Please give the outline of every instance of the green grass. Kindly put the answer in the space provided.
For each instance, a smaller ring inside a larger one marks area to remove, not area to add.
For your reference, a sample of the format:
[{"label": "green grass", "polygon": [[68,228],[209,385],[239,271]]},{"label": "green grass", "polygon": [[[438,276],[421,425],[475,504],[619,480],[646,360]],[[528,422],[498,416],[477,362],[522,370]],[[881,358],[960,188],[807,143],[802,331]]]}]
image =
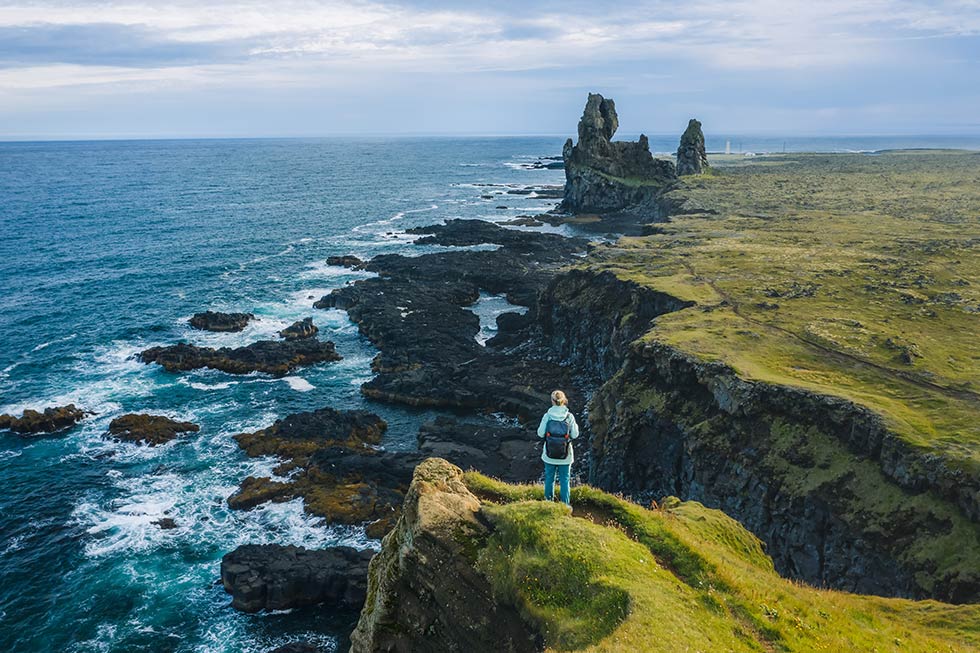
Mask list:
[{"label": "green grass", "polygon": [[646,338],[668,344],[706,360],[724,361],[744,378],[794,386],[845,398],[880,413],[894,432],[925,453],[942,455],[953,466],[980,475],[980,192],[980,154],[930,151],[864,155],[785,155],[720,162],[707,176],[684,178],[671,195],[705,211],[673,218],[657,235],[622,240],[596,250],[586,265],[594,270],[610,270],[621,277],[696,303],[694,307],[661,317]]},{"label": "green grass", "polygon": [[778,577],[760,542],[731,518],[696,503],[667,500],[653,511],[586,486],[573,488],[574,518],[563,505],[543,501],[542,486],[508,485],[473,472],[465,474],[466,485],[484,502],[481,511],[495,528],[478,553],[477,562],[499,598],[517,605],[523,616],[542,631],[549,651],[906,651],[975,651],[980,647],[980,606],[953,606],[935,602],[868,597],[813,588]]}]

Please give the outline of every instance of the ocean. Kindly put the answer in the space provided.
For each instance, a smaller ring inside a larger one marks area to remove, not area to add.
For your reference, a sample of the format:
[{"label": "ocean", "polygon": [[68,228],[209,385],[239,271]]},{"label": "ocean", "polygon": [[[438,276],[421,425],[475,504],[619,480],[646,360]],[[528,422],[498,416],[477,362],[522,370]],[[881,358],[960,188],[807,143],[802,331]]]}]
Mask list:
[{"label": "ocean", "polygon": [[[316,298],[368,274],[325,265],[328,255],[420,254],[442,248],[414,246],[404,229],[457,217],[499,220],[549,210],[555,201],[506,191],[563,182],[562,170],[529,169],[528,163],[561,153],[562,137],[520,138],[401,138],[131,141],[0,143],[0,414],[71,403],[95,413],[66,435],[25,437],[0,432],[0,651],[261,652],[300,638],[334,651],[347,626],[322,609],[245,616],[234,611],[218,577],[221,556],[243,543],[376,547],[359,527],[330,526],[304,513],[299,500],[241,512],[228,510],[225,500],[247,475],[270,475],[274,459],[247,459],[230,436],[264,427],[291,413],[326,406],[372,410],[389,422],[384,447],[412,449],[417,428],[431,413],[365,401],[359,393],[376,352],[341,311],[312,309]],[[273,337],[279,329],[310,316],[345,359],[337,363],[303,368],[281,380],[258,374],[235,376],[209,370],[172,374],[134,359],[140,349],[183,341],[212,346],[233,346]],[[914,138],[760,139],[709,138],[709,150],[724,149],[724,140],[744,151],[825,151],[954,146],[980,148],[980,140]],[[128,412],[153,412],[201,424],[200,432],[153,449],[103,438],[110,419]],[[241,333],[209,333],[190,329],[187,318],[206,309],[253,312],[258,318]],[[483,323],[482,340],[492,334],[494,317],[509,306],[500,298],[485,296],[475,308]],[[677,140],[650,138],[654,151],[670,151]],[[178,528],[162,531],[153,521],[173,517]]]}]

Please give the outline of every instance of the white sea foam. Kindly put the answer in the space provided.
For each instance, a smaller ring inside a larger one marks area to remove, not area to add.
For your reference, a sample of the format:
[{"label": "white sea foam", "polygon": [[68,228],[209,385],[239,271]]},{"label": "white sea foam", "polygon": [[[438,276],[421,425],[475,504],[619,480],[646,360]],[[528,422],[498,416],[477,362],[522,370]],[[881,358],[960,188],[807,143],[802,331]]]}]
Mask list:
[{"label": "white sea foam", "polygon": [[22,451],[16,450],[5,450],[0,452],[0,461],[4,460],[18,457],[22,455]]},{"label": "white sea foam", "polygon": [[73,333],[65,337],[42,343],[34,347],[31,351],[34,352],[40,351],[44,349],[53,344],[57,343],[71,340],[77,337],[77,333]]},{"label": "white sea foam", "polygon": [[281,378],[281,380],[286,382],[292,390],[302,392],[307,392],[315,389],[315,386],[303,378],[296,376],[289,376]]}]

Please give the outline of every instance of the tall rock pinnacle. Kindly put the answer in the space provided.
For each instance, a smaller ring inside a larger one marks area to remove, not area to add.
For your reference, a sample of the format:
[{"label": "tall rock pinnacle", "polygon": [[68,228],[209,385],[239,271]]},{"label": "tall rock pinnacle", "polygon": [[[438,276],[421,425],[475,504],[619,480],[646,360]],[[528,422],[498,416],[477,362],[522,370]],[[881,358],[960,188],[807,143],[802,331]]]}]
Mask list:
[{"label": "tall rock pinnacle", "polygon": [[706,154],[704,137],[701,124],[698,120],[691,118],[687,128],[681,137],[677,153],[677,162],[676,167],[678,175],[690,175],[701,174],[709,166]]},{"label": "tall rock pinnacle", "polygon": [[578,125],[578,144],[568,139],[563,149],[566,177],[565,193],[562,209],[572,212],[613,212],[623,210],[644,202],[657,194],[676,177],[674,166],[671,162],[654,158],[650,151],[647,137],[643,134],[636,142],[611,140],[619,125],[614,100],[590,93],[581,119]]}]

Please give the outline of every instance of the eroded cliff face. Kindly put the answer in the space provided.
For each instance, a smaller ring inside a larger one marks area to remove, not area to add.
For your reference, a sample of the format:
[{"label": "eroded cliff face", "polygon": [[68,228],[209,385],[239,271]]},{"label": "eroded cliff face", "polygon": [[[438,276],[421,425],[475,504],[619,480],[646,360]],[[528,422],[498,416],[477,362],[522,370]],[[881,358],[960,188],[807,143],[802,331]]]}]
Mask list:
[{"label": "eroded cliff face", "polygon": [[563,358],[602,383],[590,404],[590,421],[593,432],[591,482],[600,488],[646,499],[674,495],[724,510],[764,540],[779,572],[818,585],[865,593],[934,598],[956,602],[980,599],[980,574],[956,549],[980,546],[979,532],[966,489],[940,479],[951,475],[917,473],[915,482],[909,482],[909,470],[922,470],[931,464],[894,437],[876,414],[844,400],[788,387],[745,381],[724,364],[701,361],[642,336],[659,315],[689,306],[679,300],[605,273],[574,271],[558,277],[543,296],[539,310],[542,339]]},{"label": "eroded cliff face", "polygon": [[494,599],[489,582],[476,568],[476,555],[480,544],[490,535],[490,529],[480,516],[480,502],[463,484],[462,470],[442,459],[432,458],[422,462],[416,469],[395,529],[384,538],[381,551],[370,563],[367,598],[359,622],[351,637],[351,653],[382,652],[426,653],[489,651],[520,653],[540,650],[539,638],[529,630],[515,609]]},{"label": "eroded cliff face", "polygon": [[653,158],[650,151],[647,136],[641,135],[638,141],[611,141],[618,127],[618,118],[613,100],[605,98],[598,94],[590,94],[578,128],[578,144],[568,140],[563,148],[566,182],[562,209],[569,212],[582,213],[614,212],[653,203],[655,199],[677,176],[672,162]]}]

